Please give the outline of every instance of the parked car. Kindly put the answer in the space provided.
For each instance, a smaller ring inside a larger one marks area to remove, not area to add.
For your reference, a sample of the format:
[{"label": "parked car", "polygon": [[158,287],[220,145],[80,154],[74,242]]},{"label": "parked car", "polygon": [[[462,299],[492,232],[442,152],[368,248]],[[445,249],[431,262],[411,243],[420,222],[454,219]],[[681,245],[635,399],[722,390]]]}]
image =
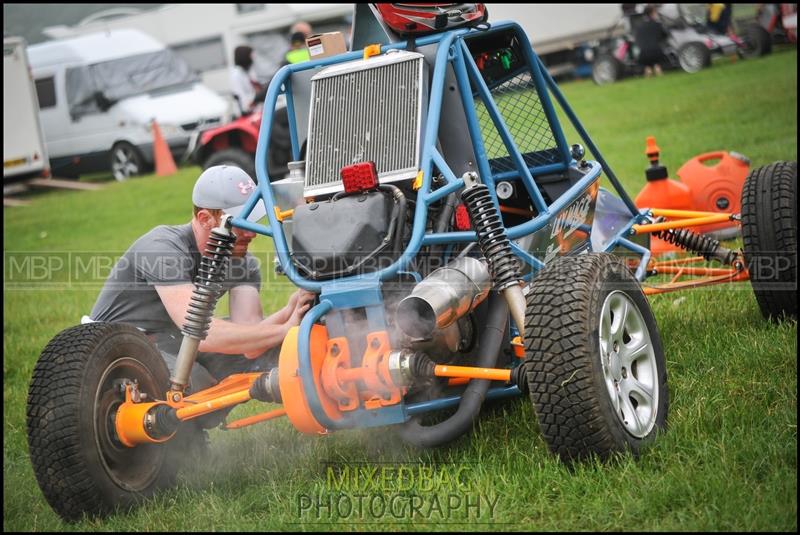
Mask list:
[{"label": "parked car", "polygon": [[116,30],[38,44],[28,47],[28,55],[38,94],[41,119],[53,174],[75,177],[84,172],[110,170],[118,181],[151,169],[153,162],[153,119],[157,123],[176,160],[186,156],[192,137],[203,128],[227,122],[229,103],[201,83],[187,64],[158,41],[138,30]]},{"label": "parked car", "polygon": [[[681,69],[689,73],[695,73],[709,66],[713,56],[727,56],[741,53],[747,47],[743,40],[734,35],[723,35],[715,32],[706,27],[703,4],[663,4],[659,11],[659,18],[669,35],[664,45],[664,53],[667,63],[661,66],[667,69]],[[622,24],[626,24],[628,30],[622,36],[606,39],[596,44],[591,76],[598,85],[612,83],[626,76],[642,74],[644,68],[638,64],[639,49],[635,44],[632,30],[642,15],[638,13],[621,19],[608,33],[612,34]]]}]

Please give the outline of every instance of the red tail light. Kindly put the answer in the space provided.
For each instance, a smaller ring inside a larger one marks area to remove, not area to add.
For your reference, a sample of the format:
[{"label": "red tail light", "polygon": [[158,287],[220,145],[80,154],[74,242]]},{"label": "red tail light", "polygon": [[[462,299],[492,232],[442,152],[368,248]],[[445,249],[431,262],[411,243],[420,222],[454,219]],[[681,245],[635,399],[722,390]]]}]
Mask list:
[{"label": "red tail light", "polygon": [[348,193],[360,192],[375,188],[379,185],[376,164],[371,161],[346,166],[341,168],[340,173],[344,186],[345,191]]}]

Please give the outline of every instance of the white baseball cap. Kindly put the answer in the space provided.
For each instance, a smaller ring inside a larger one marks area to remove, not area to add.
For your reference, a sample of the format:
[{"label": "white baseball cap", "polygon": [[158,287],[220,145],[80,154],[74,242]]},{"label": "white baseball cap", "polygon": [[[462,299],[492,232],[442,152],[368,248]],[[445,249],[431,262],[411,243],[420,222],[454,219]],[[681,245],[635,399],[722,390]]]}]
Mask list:
[{"label": "white baseball cap", "polygon": [[[192,197],[193,204],[199,208],[214,209],[221,209],[227,214],[238,218],[246,202],[257,187],[251,178],[245,171],[238,167],[227,165],[220,165],[207,168],[198,178],[194,187]],[[263,201],[259,199],[247,219],[249,221],[255,223],[266,215]]]}]

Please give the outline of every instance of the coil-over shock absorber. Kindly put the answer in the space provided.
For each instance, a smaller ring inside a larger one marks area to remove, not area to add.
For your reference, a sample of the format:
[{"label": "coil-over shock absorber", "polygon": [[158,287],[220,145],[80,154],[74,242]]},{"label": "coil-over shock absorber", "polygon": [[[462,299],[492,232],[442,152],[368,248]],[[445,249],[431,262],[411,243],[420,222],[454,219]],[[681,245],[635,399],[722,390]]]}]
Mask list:
[{"label": "coil-over shock absorber", "polygon": [[739,255],[736,251],[721,246],[719,241],[709,237],[694,233],[687,229],[669,229],[654,233],[655,236],[695,254],[701,255],[707,260],[717,259],[724,264],[733,266]]},{"label": "coil-over shock absorber", "polygon": [[196,359],[199,343],[206,338],[217,301],[224,292],[223,284],[228,262],[232,252],[236,237],[230,230],[231,217],[228,217],[222,226],[212,229],[206,244],[195,281],[195,287],[188,308],[182,330],[183,337],[174,372],[170,380],[172,391],[182,392],[188,383],[191,369]]},{"label": "coil-over shock absorber", "polygon": [[476,232],[479,248],[487,260],[495,289],[502,292],[509,306],[509,310],[520,333],[524,338],[525,299],[520,285],[521,279],[519,263],[511,248],[510,242],[499,212],[486,185],[478,182],[478,175],[473,172],[467,172],[462,177],[466,187],[461,194],[461,198],[468,210],[472,224]]}]

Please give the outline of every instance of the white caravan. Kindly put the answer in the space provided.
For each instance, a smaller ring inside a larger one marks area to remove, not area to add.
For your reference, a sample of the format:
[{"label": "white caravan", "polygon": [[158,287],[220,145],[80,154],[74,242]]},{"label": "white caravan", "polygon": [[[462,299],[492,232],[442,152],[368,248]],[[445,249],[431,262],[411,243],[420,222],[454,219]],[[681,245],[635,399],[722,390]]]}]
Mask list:
[{"label": "white caravan", "polygon": [[26,56],[26,42],[20,37],[6,37],[4,41],[3,99],[4,103],[4,128],[3,132],[4,152],[4,184],[8,181],[49,175],[49,167],[44,138],[39,120],[37,97]]}]

